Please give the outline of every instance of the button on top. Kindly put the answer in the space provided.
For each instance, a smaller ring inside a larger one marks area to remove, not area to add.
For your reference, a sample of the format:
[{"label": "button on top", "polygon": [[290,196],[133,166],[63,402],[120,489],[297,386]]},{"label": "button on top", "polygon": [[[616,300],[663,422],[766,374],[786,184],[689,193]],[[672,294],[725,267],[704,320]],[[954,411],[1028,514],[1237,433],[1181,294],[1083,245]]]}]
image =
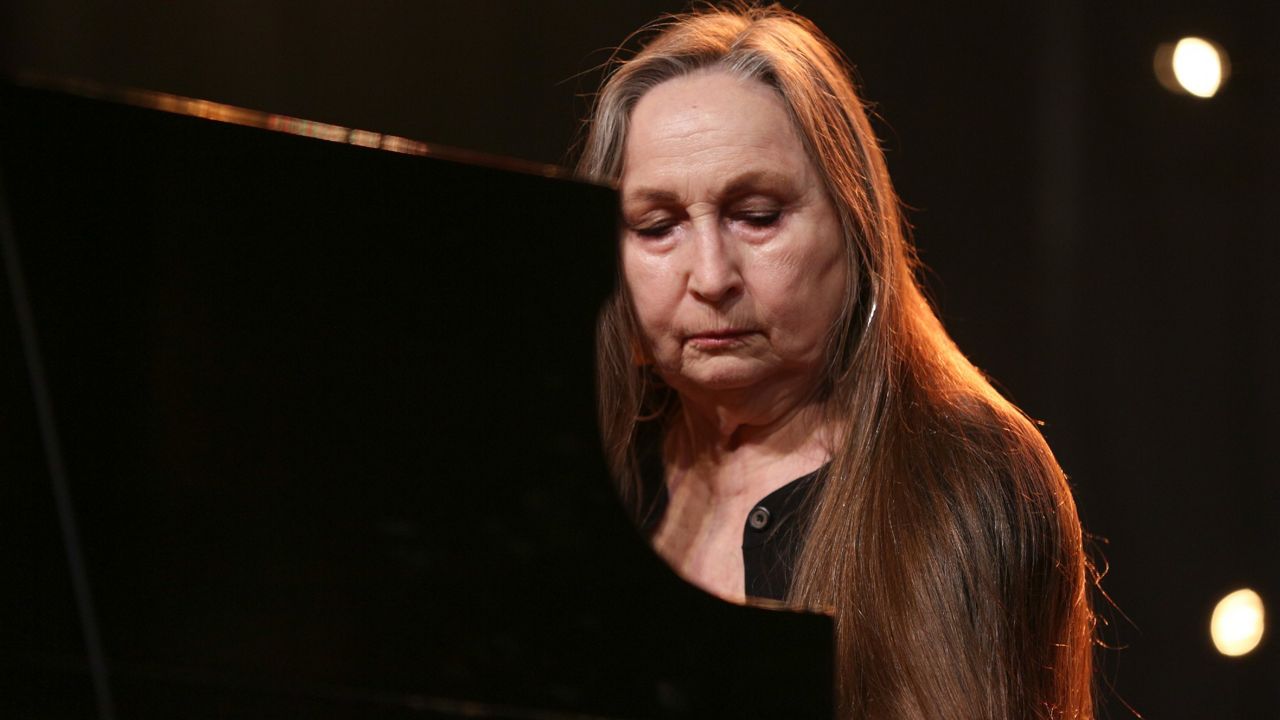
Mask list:
[{"label": "button on top", "polygon": [[755,530],[762,530],[767,526],[770,520],[770,513],[768,509],[762,505],[755,507],[748,516],[748,523],[751,528]]}]

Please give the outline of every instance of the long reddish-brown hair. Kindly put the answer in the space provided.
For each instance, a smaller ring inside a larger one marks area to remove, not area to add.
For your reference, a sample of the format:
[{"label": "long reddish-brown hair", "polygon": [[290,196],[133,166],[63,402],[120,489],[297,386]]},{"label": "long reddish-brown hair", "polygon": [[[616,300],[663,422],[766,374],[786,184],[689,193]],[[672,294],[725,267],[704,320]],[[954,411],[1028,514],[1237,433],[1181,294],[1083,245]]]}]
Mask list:
[{"label": "long reddish-brown hair", "polygon": [[[648,90],[669,79],[711,68],[759,81],[778,91],[841,218],[850,272],[844,307],[830,338],[822,390],[827,422],[840,429],[825,484],[818,485],[788,599],[794,604],[835,613],[840,717],[876,718],[1093,718],[1091,667],[1094,631],[1081,529],[1067,481],[1035,426],[997,392],[951,341],[917,283],[918,266],[882,153],[841,53],[810,21],[783,8],[736,4],[667,17],[648,28],[648,41],[633,58],[614,62],[588,120],[579,171],[588,178],[615,184],[621,174],[630,111]],[[654,490],[641,475],[637,447],[646,421],[674,418],[679,402],[636,358],[642,338],[624,281],[601,315],[598,350],[600,413],[605,445],[622,497],[637,515]]]}]

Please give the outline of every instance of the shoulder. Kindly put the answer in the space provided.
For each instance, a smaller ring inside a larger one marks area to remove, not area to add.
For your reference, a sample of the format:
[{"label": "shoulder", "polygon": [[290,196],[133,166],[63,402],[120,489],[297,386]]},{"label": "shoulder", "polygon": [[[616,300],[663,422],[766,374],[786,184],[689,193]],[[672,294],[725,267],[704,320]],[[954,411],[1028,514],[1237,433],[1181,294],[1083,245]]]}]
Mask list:
[{"label": "shoulder", "polygon": [[[944,483],[979,490],[987,488],[1019,493],[1059,493],[1066,489],[1063,472],[1035,423],[1010,403],[992,391],[988,393],[970,393],[949,397],[928,407],[914,406],[900,427],[903,456],[913,459],[917,471],[939,476]],[[952,483],[947,483],[946,476],[951,476]]]},{"label": "shoulder", "polygon": [[928,537],[932,552],[946,557],[964,571],[955,578],[970,586],[985,586],[986,592],[1007,598],[1022,594],[1018,586],[1030,580],[1047,581],[1054,568],[1073,564],[1081,543],[1081,530],[1068,481],[1034,422],[993,392],[990,396],[977,393],[950,399],[940,407],[924,408],[901,427],[895,455],[903,483],[898,489],[918,511],[918,531]]}]

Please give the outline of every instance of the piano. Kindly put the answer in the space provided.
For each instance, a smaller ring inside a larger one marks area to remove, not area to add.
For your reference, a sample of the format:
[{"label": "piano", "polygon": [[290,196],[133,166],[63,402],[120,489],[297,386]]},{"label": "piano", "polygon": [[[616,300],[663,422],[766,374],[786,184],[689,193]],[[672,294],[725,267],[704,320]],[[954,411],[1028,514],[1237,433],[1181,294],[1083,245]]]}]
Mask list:
[{"label": "piano", "polygon": [[378,134],[171,96],[28,78],[0,82],[0,565],[4,590],[0,595],[0,716],[7,718],[830,718],[832,714],[832,622],[827,616],[727,604],[684,583],[650,550],[615,498],[598,443],[593,382],[593,336],[596,311],[615,283],[616,198],[612,190],[574,180],[562,169],[495,159]]}]

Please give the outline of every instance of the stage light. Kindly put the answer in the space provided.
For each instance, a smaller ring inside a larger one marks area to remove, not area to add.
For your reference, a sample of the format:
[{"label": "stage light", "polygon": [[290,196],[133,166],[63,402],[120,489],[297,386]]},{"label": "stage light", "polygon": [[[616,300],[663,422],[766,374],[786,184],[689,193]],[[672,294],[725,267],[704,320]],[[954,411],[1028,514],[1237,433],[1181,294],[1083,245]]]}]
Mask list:
[{"label": "stage light", "polygon": [[1213,642],[1219,652],[1228,656],[1240,656],[1248,653],[1258,646],[1263,634],[1265,622],[1263,602],[1255,591],[1246,588],[1231,592],[1218,602],[1212,614],[1210,625],[1210,631]]},{"label": "stage light", "polygon": [[1184,37],[1175,44],[1169,43],[1161,44],[1156,51],[1154,66],[1158,80],[1170,91],[1208,98],[1214,96],[1228,77],[1230,65],[1225,50],[1212,41],[1197,37]]}]

